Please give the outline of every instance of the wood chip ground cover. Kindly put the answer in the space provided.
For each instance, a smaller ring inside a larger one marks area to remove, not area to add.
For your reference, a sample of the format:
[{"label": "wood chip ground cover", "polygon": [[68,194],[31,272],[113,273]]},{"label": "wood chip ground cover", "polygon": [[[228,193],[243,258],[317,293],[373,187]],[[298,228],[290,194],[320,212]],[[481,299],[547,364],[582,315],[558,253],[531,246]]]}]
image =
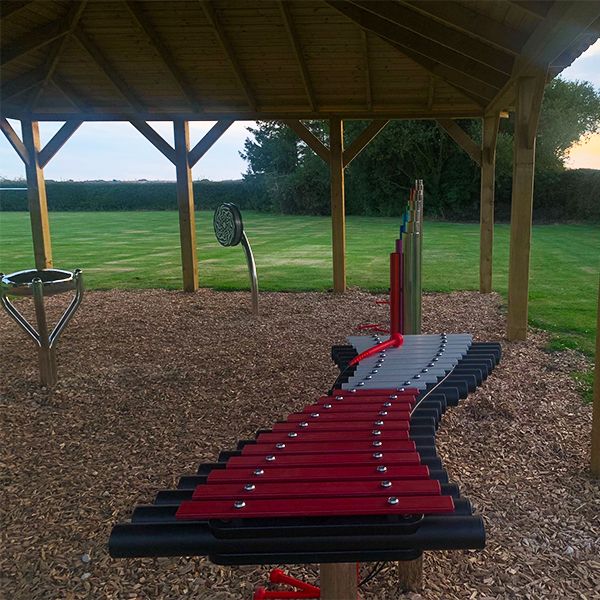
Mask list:
[{"label": "wood chip ground cover", "polygon": [[[356,290],[341,297],[315,293],[262,295],[261,317],[250,315],[247,294],[204,291],[192,295],[158,290],[138,292],[113,291],[89,293],[59,345],[59,384],[51,394],[39,388],[34,347],[3,312],[0,317],[1,484],[0,597],[23,600],[54,599],[250,599],[254,588],[266,582],[268,567],[221,568],[202,558],[114,560],[107,555],[107,540],[113,523],[127,519],[135,504],[151,501],[157,490],[173,487],[180,475],[194,472],[199,463],[214,460],[220,450],[233,448],[237,441],[308,403],[331,385],[337,373],[329,357],[330,345],[341,342],[363,322],[386,322],[387,307],[375,304],[376,297]],[[437,446],[450,475],[485,518],[489,541],[484,551],[426,553],[424,592],[402,596],[396,589],[393,563],[364,590],[365,599],[400,598],[600,598],[600,489],[588,472],[591,409],[578,396],[569,373],[590,366],[574,352],[545,353],[546,335],[533,331],[525,344],[504,341],[504,321],[499,296],[468,293],[426,295],[424,302],[426,331],[472,332],[478,340],[503,341],[504,361],[478,391],[444,415]],[[289,572],[315,582],[316,569],[291,565]],[[51,313],[59,314],[68,299],[50,298]]]}]

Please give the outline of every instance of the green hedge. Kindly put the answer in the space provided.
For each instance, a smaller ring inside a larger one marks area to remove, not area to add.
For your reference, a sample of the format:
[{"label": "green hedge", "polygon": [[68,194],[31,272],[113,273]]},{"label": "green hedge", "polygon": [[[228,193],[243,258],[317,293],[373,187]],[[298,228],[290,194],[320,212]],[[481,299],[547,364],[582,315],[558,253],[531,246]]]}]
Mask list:
[{"label": "green hedge", "polygon": [[[47,181],[46,185],[49,210],[54,211],[110,211],[133,210],[174,210],[177,206],[175,182],[107,182],[103,181],[93,182],[65,182]],[[232,202],[245,209],[253,209],[258,201],[253,185],[249,185],[241,180],[217,182],[203,180],[194,184],[194,199],[196,208],[213,209],[223,202]],[[2,187],[26,187],[24,181],[2,181],[0,185],[0,211],[18,211],[27,210],[26,191],[1,191]]]}]

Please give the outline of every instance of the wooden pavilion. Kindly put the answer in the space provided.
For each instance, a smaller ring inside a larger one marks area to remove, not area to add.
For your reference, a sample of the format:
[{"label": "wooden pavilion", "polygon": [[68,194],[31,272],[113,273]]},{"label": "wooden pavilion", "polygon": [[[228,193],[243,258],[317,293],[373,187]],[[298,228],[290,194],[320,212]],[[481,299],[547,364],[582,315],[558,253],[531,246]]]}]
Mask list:
[{"label": "wooden pavilion", "polygon": [[[589,47],[600,36],[600,0],[490,0],[486,1],[340,0],[138,0],[4,0],[0,5],[1,45],[1,128],[25,164],[36,267],[43,268],[53,265],[43,168],[84,121],[130,121],[176,168],[184,290],[197,290],[198,282],[191,169],[235,120],[283,120],[330,166],[334,291],[345,291],[344,169],[391,119],[435,119],[481,168],[481,222],[480,291],[492,291],[492,265],[495,145],[500,115],[515,111],[514,158],[509,283],[508,338],[526,338],[529,263],[536,132],[544,85]],[[372,122],[348,148],[343,147],[343,120],[368,118]],[[311,134],[301,120],[326,119],[330,121],[330,148]],[[190,149],[188,122],[194,120],[218,121],[196,146]],[[475,118],[483,120],[482,144],[475,143],[453,119]],[[65,121],[50,143],[41,148],[38,121]],[[147,121],[173,121],[174,148],[156,133]],[[21,140],[6,118],[21,120]]]},{"label": "wooden pavilion", "polygon": [[[600,37],[600,0],[169,0],[3,0],[0,5],[1,47],[0,127],[25,164],[36,268],[52,267],[52,253],[43,168],[84,121],[128,121],[175,165],[184,289],[191,292],[198,288],[194,212],[191,169],[235,120],[284,120],[330,167],[334,291],[345,291],[345,236],[344,169],[391,119],[435,119],[481,168],[480,291],[492,291],[495,145],[500,117],[508,111],[515,112],[514,154],[509,277],[508,339],[526,338],[529,268],[536,133],[544,86]],[[343,122],[351,118],[372,121],[350,146],[344,149]],[[189,120],[217,121],[196,147],[189,148]],[[301,120],[329,119],[330,147],[311,134]],[[481,145],[472,140],[454,120],[471,118],[483,120]],[[55,136],[41,148],[38,121],[65,121]],[[174,148],[149,125],[147,121],[173,121]],[[600,474],[600,419],[595,419],[592,472]],[[352,573],[335,570],[321,572],[339,582],[352,581]],[[21,120],[22,140],[16,133],[7,119]],[[600,378],[595,389],[600,416]]]}]

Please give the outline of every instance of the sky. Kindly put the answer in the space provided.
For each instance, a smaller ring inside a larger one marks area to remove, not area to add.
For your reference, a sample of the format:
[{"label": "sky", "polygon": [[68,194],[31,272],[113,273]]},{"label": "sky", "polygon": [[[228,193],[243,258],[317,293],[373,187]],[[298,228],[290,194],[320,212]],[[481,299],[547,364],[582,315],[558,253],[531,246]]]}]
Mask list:
[{"label": "sky", "polygon": [[[128,123],[104,122],[88,122],[83,124],[44,169],[46,179],[63,180],[113,180],[133,180],[141,179],[175,180],[174,166],[136,130]],[[240,121],[230,127],[193,169],[193,178],[215,180],[239,179],[246,170],[246,162],[238,155],[248,134],[247,128],[255,123]],[[589,81],[600,90],[600,39],[560,75],[564,79]],[[596,134],[584,143],[573,146],[567,165],[571,168],[600,168],[600,134]],[[12,179],[25,177],[23,164],[4,136],[0,134],[0,177]],[[208,122],[191,122],[190,126],[191,144],[195,144],[214,123]],[[40,132],[43,144],[60,128],[61,123],[40,123]],[[151,124],[169,143],[173,143],[171,123],[157,122]],[[19,122],[10,121],[14,128],[20,134]]]}]

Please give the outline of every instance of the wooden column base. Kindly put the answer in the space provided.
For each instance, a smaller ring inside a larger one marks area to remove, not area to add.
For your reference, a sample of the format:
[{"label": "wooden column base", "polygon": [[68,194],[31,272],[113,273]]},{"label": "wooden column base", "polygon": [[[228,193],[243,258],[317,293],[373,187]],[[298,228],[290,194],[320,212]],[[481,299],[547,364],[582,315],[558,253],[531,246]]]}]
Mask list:
[{"label": "wooden column base", "polygon": [[320,578],[321,600],[356,600],[358,595],[356,563],[336,563],[332,564],[320,564]]},{"label": "wooden column base", "polygon": [[421,554],[419,558],[407,561],[400,561],[397,563],[398,567],[398,581],[399,591],[404,592],[410,591],[415,592],[421,591],[423,586],[423,558]]}]

